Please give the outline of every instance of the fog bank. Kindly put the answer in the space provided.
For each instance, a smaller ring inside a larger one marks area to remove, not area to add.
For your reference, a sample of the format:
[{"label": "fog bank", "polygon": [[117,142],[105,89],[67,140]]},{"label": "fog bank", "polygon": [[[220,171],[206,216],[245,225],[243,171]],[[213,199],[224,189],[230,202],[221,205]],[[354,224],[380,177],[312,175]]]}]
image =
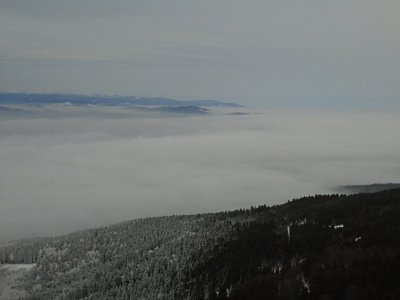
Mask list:
[{"label": "fog bank", "polygon": [[46,113],[22,118],[0,117],[0,243],[10,240],[41,235],[54,235],[134,218],[175,214],[187,214],[244,208],[260,204],[276,204],[305,195],[330,192],[332,187],[342,185],[400,181],[400,119],[397,113],[326,113],[270,112],[236,116],[226,115],[220,112],[204,116],[177,117],[161,114],[150,114],[113,109],[91,110],[90,114],[82,113],[82,108],[66,108],[67,114]]}]

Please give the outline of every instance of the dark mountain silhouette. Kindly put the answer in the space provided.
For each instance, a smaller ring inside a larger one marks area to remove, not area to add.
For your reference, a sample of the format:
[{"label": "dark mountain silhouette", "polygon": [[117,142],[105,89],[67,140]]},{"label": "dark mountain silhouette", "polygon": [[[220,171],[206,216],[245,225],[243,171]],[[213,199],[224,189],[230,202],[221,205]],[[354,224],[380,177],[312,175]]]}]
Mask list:
[{"label": "dark mountain silhouette", "polygon": [[66,103],[74,105],[100,105],[121,106],[128,105],[151,106],[188,106],[223,107],[242,107],[239,105],[234,103],[230,103],[213,100],[177,100],[168,98],[156,97],[117,96],[93,95],[60,94],[19,93],[12,93],[0,92],[0,104],[61,104]]},{"label": "dark mountain silhouette", "polygon": [[337,190],[340,192],[352,194],[359,193],[372,193],[393,189],[400,188],[400,183],[373,183],[375,184],[361,185],[347,185],[338,187]]},{"label": "dark mountain silhouette", "polygon": [[207,114],[211,111],[210,110],[205,108],[200,107],[191,105],[187,105],[183,106],[164,106],[155,108],[151,108],[148,110],[154,111],[158,111],[167,113],[180,114],[200,114],[202,115]]}]

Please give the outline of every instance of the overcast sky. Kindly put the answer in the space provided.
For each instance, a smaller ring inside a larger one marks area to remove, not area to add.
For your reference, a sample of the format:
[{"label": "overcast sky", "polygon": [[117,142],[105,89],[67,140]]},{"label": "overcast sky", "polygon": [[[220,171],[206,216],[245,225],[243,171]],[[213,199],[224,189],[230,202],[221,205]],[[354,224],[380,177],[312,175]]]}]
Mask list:
[{"label": "overcast sky", "polygon": [[400,1],[337,0],[331,1],[204,0],[200,1],[174,0],[112,0],[0,0],[0,91],[91,93],[184,98],[212,98],[239,102],[248,106],[327,107],[339,105],[351,107],[391,108],[398,106],[400,90]]}]

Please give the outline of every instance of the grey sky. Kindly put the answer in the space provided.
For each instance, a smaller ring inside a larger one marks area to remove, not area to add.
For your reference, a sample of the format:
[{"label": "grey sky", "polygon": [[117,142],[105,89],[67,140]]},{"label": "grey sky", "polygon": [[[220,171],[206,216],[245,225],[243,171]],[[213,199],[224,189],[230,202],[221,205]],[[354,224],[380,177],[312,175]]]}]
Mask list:
[{"label": "grey sky", "polygon": [[0,5],[0,90],[11,91],[85,93],[113,94],[183,98],[214,98],[241,102],[246,105],[268,105],[279,103],[284,106],[325,107],[334,104],[353,106],[390,107],[398,105],[400,88],[400,32],[400,1],[339,0],[335,1],[280,1],[206,0],[198,1],[176,0],[141,1],[71,0],[58,1],[52,0],[1,0]]}]

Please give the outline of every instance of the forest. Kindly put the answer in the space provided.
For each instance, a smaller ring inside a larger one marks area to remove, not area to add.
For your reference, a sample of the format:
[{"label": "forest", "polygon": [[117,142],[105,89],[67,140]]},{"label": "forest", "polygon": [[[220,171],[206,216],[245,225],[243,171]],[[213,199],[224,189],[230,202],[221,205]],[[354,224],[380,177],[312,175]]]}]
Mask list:
[{"label": "forest", "polygon": [[39,238],[14,242],[0,248],[0,260],[1,264],[32,263],[37,264],[23,279],[21,286],[26,292],[26,299],[229,299],[237,300],[286,299],[354,300],[359,299],[400,299],[400,188],[376,193],[363,193],[351,195],[316,195],[292,200],[282,205],[253,207],[246,209],[207,214],[172,216],[138,219],[52,238]]}]

